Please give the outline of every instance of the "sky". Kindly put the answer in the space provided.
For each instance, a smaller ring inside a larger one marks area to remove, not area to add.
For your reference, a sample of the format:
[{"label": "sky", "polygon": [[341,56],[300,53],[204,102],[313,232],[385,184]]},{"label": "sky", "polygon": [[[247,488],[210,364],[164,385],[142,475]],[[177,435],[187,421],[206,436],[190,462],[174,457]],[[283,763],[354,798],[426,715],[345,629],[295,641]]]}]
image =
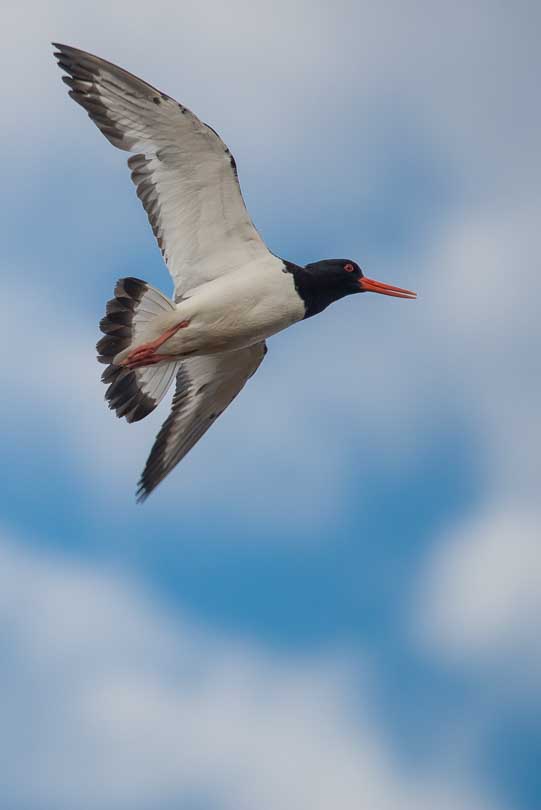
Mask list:
[{"label": "sky", "polygon": [[[538,369],[541,188],[538,33],[541,16],[537,3],[351,2],[196,2],[37,3],[24,0],[3,8],[1,243],[3,376],[0,558],[0,795],[7,810],[319,810],[538,810],[541,794],[541,642],[541,572],[539,482],[541,386]],[[180,101],[217,130],[234,153],[248,209],[272,252],[299,263],[342,255],[357,261],[369,276],[419,292],[416,302],[356,295],[271,339],[265,362],[237,400],[144,505],[135,505],[135,484],[171,398],[140,424],[126,425],[106,409],[95,352],[99,320],[117,277],[137,275],[170,294],[172,286],[125,167],[126,154],[112,148],[65,92],[49,40],[81,47],[121,65]]]}]

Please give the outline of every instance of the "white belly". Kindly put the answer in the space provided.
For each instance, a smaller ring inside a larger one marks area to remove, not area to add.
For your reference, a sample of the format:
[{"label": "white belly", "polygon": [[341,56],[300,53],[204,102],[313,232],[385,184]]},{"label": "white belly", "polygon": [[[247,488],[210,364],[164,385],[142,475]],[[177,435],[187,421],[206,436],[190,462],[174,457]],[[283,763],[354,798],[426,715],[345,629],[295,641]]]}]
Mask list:
[{"label": "white belly", "polygon": [[190,291],[187,298],[177,304],[177,315],[179,320],[186,321],[188,325],[180,330],[162,346],[160,352],[174,355],[205,354],[242,348],[261,341],[302,319],[305,313],[304,304],[296,292],[292,275],[283,271],[283,262],[269,254],[264,260],[249,265]]}]

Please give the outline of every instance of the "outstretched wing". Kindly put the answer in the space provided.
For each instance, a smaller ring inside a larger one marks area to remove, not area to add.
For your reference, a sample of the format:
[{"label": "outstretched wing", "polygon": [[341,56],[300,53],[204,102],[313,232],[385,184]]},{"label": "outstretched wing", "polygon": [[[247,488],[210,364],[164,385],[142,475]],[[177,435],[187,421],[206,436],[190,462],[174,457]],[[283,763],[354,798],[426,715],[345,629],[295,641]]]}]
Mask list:
[{"label": "outstretched wing", "polygon": [[239,186],[234,158],[215,131],[201,121],[184,106],[121,68],[88,53],[65,45],[55,44],[59,66],[68,74],[62,78],[70,88],[69,95],[87,111],[90,118],[114,146],[135,153],[128,161],[132,178],[174,282],[177,299],[187,290],[269,253],[247,212]]},{"label": "outstretched wing", "polygon": [[196,443],[241,390],[246,382],[256,371],[267,351],[265,343],[261,343],[235,351],[190,358],[183,361],[176,377],[176,389],[172,405],[172,411],[159,432],[139,482],[137,494],[139,502],[144,500]]}]

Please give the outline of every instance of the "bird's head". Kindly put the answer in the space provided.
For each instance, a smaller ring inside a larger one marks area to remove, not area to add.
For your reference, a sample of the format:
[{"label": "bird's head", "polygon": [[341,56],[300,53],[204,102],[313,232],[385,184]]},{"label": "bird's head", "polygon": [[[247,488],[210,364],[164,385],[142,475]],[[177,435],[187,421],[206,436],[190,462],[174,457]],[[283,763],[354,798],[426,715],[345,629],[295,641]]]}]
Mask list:
[{"label": "bird's head", "polygon": [[304,301],[309,300],[309,310],[307,316],[320,312],[329,304],[347,295],[362,292],[373,292],[395,297],[412,299],[416,298],[416,293],[365,277],[361,269],[357,263],[349,259],[328,259],[306,265],[301,282],[307,294]]}]

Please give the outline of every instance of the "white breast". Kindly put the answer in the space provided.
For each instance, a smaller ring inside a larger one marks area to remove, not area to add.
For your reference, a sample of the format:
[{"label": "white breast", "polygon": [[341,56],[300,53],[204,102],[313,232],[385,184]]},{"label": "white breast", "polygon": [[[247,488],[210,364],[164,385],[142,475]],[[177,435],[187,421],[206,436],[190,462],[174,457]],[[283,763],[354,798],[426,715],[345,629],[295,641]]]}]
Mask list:
[{"label": "white breast", "polygon": [[187,293],[188,297],[177,304],[179,318],[189,320],[189,327],[178,332],[167,347],[169,353],[178,348],[184,353],[188,351],[199,354],[235,349],[255,344],[286,328],[304,317],[305,311],[303,302],[296,292],[292,275],[283,271],[283,262],[270,254],[262,259],[251,263],[227,275],[202,285]]}]

